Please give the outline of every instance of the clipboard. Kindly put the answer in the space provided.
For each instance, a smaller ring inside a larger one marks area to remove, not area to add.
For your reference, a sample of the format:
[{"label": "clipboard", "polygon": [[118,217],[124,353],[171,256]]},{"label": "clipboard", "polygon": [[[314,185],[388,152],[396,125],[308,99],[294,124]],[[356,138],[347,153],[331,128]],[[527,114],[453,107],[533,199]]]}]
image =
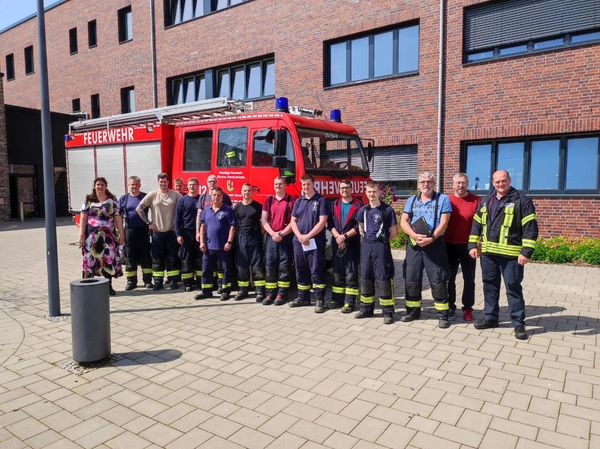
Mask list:
[{"label": "clipboard", "polygon": [[410,224],[412,228],[417,234],[421,234],[426,236],[430,238],[432,234],[428,224],[427,223],[424,217],[421,217]]}]

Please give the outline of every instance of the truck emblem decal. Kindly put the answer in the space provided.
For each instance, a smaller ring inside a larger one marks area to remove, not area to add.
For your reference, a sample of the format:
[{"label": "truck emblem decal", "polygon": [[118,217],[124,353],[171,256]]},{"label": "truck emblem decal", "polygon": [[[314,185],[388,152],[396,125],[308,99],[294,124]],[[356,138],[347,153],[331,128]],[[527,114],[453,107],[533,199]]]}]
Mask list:
[{"label": "truck emblem decal", "polygon": [[233,192],[234,190],[234,185],[233,180],[227,180],[226,185],[229,192]]}]

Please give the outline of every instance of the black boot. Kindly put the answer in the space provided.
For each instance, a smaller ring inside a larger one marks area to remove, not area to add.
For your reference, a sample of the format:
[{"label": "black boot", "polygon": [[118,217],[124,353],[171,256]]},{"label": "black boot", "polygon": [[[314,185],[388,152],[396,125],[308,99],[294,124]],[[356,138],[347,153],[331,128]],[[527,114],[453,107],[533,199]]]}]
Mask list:
[{"label": "black boot", "polygon": [[419,319],[421,314],[421,309],[419,308],[407,308],[407,313],[401,319],[402,322],[410,322]]},{"label": "black boot", "polygon": [[374,304],[367,304],[361,303],[359,312],[355,315],[356,320],[357,319],[361,319],[371,317],[373,317],[374,313]]},{"label": "black boot", "polygon": [[113,287],[112,284],[112,278],[109,278],[109,295],[112,296],[116,296],[116,292]]},{"label": "black boot", "polygon": [[387,307],[382,307],[383,318],[384,320],[384,324],[392,324],[394,321],[394,309],[393,307],[389,307],[385,306]]},{"label": "black boot", "polygon": [[324,300],[322,299],[316,299],[315,304],[315,310],[314,308],[315,313],[324,313],[326,309],[325,310],[324,304]]},{"label": "black boot", "polygon": [[135,278],[128,278],[125,290],[128,291],[135,289],[137,286],[137,279]]},{"label": "black boot", "polygon": [[257,286],[255,290],[256,293],[255,294],[256,302],[262,302],[265,296],[265,287],[263,286]]},{"label": "black boot", "polygon": [[241,288],[243,289],[240,289],[234,298],[235,301],[239,301],[244,299],[248,297],[248,290],[245,288]]}]

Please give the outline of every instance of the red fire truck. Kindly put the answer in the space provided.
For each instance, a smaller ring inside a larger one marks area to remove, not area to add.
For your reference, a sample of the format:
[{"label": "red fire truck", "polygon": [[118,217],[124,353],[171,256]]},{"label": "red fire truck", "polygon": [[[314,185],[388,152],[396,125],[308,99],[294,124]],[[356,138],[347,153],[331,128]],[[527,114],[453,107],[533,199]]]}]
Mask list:
[{"label": "red fire truck", "polygon": [[216,174],[220,185],[231,197],[234,202],[241,199],[240,191],[243,183],[248,182],[253,186],[255,199],[262,202],[266,196],[273,192],[273,178],[280,175],[286,179],[288,194],[301,195],[300,177],[307,172],[315,177],[317,191],[329,198],[339,195],[339,180],[346,177],[354,183],[354,192],[364,196],[365,186],[369,176],[368,163],[372,157],[372,144],[365,149],[355,128],[342,123],[339,110],[332,110],[330,120],[319,118],[322,112],[298,107],[289,107],[285,98],[276,99],[276,112],[252,112],[252,104],[219,98],[96,119],[78,121],[70,125],[69,134],[65,136],[70,209],[73,214],[78,214],[84,198],[92,189],[92,180],[100,175],[107,179],[109,189],[118,196],[127,192],[127,177],[134,175],[141,178],[142,190],[147,192],[157,188],[157,173],[166,172],[171,179],[197,177],[200,182],[200,193],[205,193],[208,175]]}]

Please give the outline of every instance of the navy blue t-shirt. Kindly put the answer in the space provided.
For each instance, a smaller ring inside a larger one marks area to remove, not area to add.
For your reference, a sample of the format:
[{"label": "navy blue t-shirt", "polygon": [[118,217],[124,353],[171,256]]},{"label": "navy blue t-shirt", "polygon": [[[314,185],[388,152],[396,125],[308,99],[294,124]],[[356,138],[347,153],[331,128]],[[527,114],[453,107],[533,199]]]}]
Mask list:
[{"label": "navy blue t-shirt", "polygon": [[[203,210],[212,206],[212,198],[211,193],[207,192],[199,196],[197,203],[197,209]],[[229,195],[223,191],[223,204],[232,207],[232,202]]]},{"label": "navy blue t-shirt", "polygon": [[226,205],[222,205],[220,209],[215,212],[212,207],[207,208],[202,212],[201,223],[206,225],[207,245],[209,250],[223,250],[226,243],[227,244],[230,227],[236,225],[235,215],[232,208]]},{"label": "navy blue t-shirt", "polygon": [[372,242],[379,241],[389,241],[389,228],[397,224],[396,212],[387,204],[382,203],[377,207],[372,207],[368,205],[362,207],[357,214],[357,220],[363,224],[363,229],[365,233],[365,240]]},{"label": "navy blue t-shirt", "polygon": [[147,193],[141,192],[137,196],[133,196],[130,194],[122,195],[119,199],[119,204],[121,213],[124,217],[125,221],[125,225],[130,228],[148,228],[148,226],[141,218],[136,212],[136,208],[144,197],[145,197]]},{"label": "navy blue t-shirt", "polygon": [[182,235],[184,229],[196,229],[197,207],[198,196],[193,197],[186,195],[180,198],[177,203],[174,221],[175,232],[178,237]]},{"label": "navy blue t-shirt", "polygon": [[[295,201],[292,211],[292,217],[296,218],[299,231],[303,234],[308,234],[314,227],[318,223],[321,216],[328,216],[327,205],[325,198],[318,193],[315,193],[309,200],[304,196],[302,196]],[[325,239],[325,229],[315,237],[317,240]]]}]

